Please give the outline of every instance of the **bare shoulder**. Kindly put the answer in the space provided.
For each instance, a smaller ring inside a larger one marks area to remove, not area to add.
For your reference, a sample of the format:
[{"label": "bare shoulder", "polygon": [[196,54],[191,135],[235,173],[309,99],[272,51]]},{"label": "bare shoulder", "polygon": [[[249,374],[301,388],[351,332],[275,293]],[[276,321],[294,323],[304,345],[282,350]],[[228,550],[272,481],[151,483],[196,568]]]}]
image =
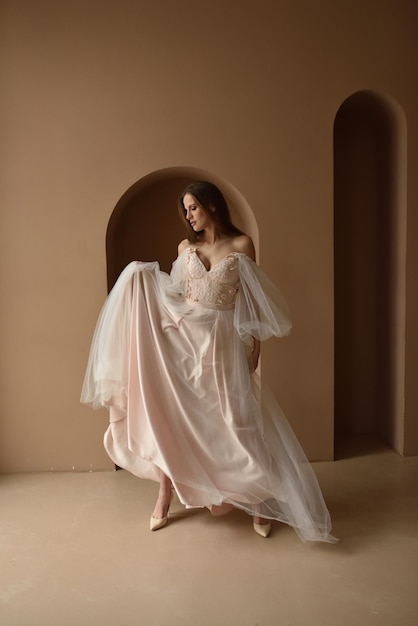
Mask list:
[{"label": "bare shoulder", "polygon": [[187,239],[185,239],[181,241],[178,246],[178,255],[180,255],[185,249],[191,245],[191,242]]},{"label": "bare shoulder", "polygon": [[250,236],[246,235],[238,235],[234,240],[234,246],[237,252],[240,252],[245,254],[253,260],[255,261],[256,257],[255,252],[255,248],[252,240]]}]

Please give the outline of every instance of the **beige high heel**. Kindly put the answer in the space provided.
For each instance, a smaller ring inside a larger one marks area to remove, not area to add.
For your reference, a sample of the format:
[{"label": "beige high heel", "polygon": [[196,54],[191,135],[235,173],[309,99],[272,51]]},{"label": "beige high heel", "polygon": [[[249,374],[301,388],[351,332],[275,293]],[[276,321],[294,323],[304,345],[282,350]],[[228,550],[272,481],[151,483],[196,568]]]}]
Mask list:
[{"label": "beige high heel", "polygon": [[151,531],[155,531],[167,525],[168,520],[169,508],[170,508],[174,493],[172,488],[169,503],[167,511],[167,515],[161,518],[155,518],[151,516],[150,521],[150,529]]},{"label": "beige high heel", "polygon": [[259,524],[254,521],[253,522],[253,527],[255,532],[260,536],[266,539],[269,535],[271,530],[271,524],[270,522],[265,524]]}]

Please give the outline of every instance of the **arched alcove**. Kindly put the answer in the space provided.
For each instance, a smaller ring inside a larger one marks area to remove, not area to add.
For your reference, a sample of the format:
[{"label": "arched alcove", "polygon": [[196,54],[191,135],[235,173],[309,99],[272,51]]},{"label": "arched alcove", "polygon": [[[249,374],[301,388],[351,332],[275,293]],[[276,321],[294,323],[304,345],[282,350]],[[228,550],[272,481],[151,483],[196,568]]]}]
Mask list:
[{"label": "arched alcove", "polygon": [[343,103],[336,116],[334,127],[335,321],[335,426],[337,455],[342,443],[355,436],[366,435],[383,439],[399,452],[403,453],[404,389],[406,211],[406,128],[405,117],[399,106],[389,98],[370,91],[363,91],[354,94]]},{"label": "arched alcove", "polygon": [[201,169],[189,167],[174,167],[157,171],[139,180],[124,193],[116,205],[109,220],[106,237],[107,281],[109,292],[126,265],[133,260],[150,261],[158,260],[162,270],[169,271],[177,253],[177,245],[185,236],[185,230],[178,214],[177,202],[180,195],[187,185],[196,180],[209,180],[220,188],[227,201],[233,222],[241,229],[252,237],[258,254],[258,229],[254,215],[249,205],[240,192],[230,183]]},{"label": "arched alcove", "polygon": [[252,237],[258,250],[258,230],[252,210],[244,198],[232,184],[201,169],[189,167],[174,167],[160,170],[140,179],[125,192],[116,205],[109,221],[106,238],[107,276],[109,291],[124,267],[132,260],[152,261],[158,260],[162,269],[168,272],[176,256],[178,243],[185,237],[185,231],[178,214],[177,205],[178,198],[186,186],[195,180],[209,180],[220,188],[227,200],[234,223]]}]

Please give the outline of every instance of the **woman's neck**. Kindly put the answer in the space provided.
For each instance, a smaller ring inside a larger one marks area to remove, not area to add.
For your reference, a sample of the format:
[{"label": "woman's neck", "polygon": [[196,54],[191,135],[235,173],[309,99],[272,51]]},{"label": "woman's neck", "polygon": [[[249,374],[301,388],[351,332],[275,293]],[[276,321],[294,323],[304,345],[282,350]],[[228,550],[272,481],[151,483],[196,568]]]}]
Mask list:
[{"label": "woman's neck", "polygon": [[225,238],[225,237],[218,233],[214,227],[203,230],[199,237],[199,243],[207,245],[212,246],[218,243]]}]

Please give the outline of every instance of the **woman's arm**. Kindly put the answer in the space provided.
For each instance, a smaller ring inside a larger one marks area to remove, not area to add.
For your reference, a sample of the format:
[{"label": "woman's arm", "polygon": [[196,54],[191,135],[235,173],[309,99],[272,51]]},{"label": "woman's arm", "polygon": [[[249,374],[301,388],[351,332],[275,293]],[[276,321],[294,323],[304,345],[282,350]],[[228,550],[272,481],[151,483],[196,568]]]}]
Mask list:
[{"label": "woman's arm", "polygon": [[237,251],[241,252],[245,254],[254,261],[256,261],[255,248],[252,239],[247,235],[243,235],[238,237],[235,241],[235,246],[236,244]]},{"label": "woman's arm", "polygon": [[181,241],[178,246],[178,256],[188,247],[190,246],[190,241],[187,239],[185,239]]},{"label": "woman's arm", "polygon": [[[251,237],[244,235],[239,238],[239,245],[240,251],[246,254],[250,258],[254,261],[256,261],[255,248]],[[253,337],[253,348],[251,352],[251,362],[254,372],[257,368],[259,360],[261,344],[259,340]]]}]

